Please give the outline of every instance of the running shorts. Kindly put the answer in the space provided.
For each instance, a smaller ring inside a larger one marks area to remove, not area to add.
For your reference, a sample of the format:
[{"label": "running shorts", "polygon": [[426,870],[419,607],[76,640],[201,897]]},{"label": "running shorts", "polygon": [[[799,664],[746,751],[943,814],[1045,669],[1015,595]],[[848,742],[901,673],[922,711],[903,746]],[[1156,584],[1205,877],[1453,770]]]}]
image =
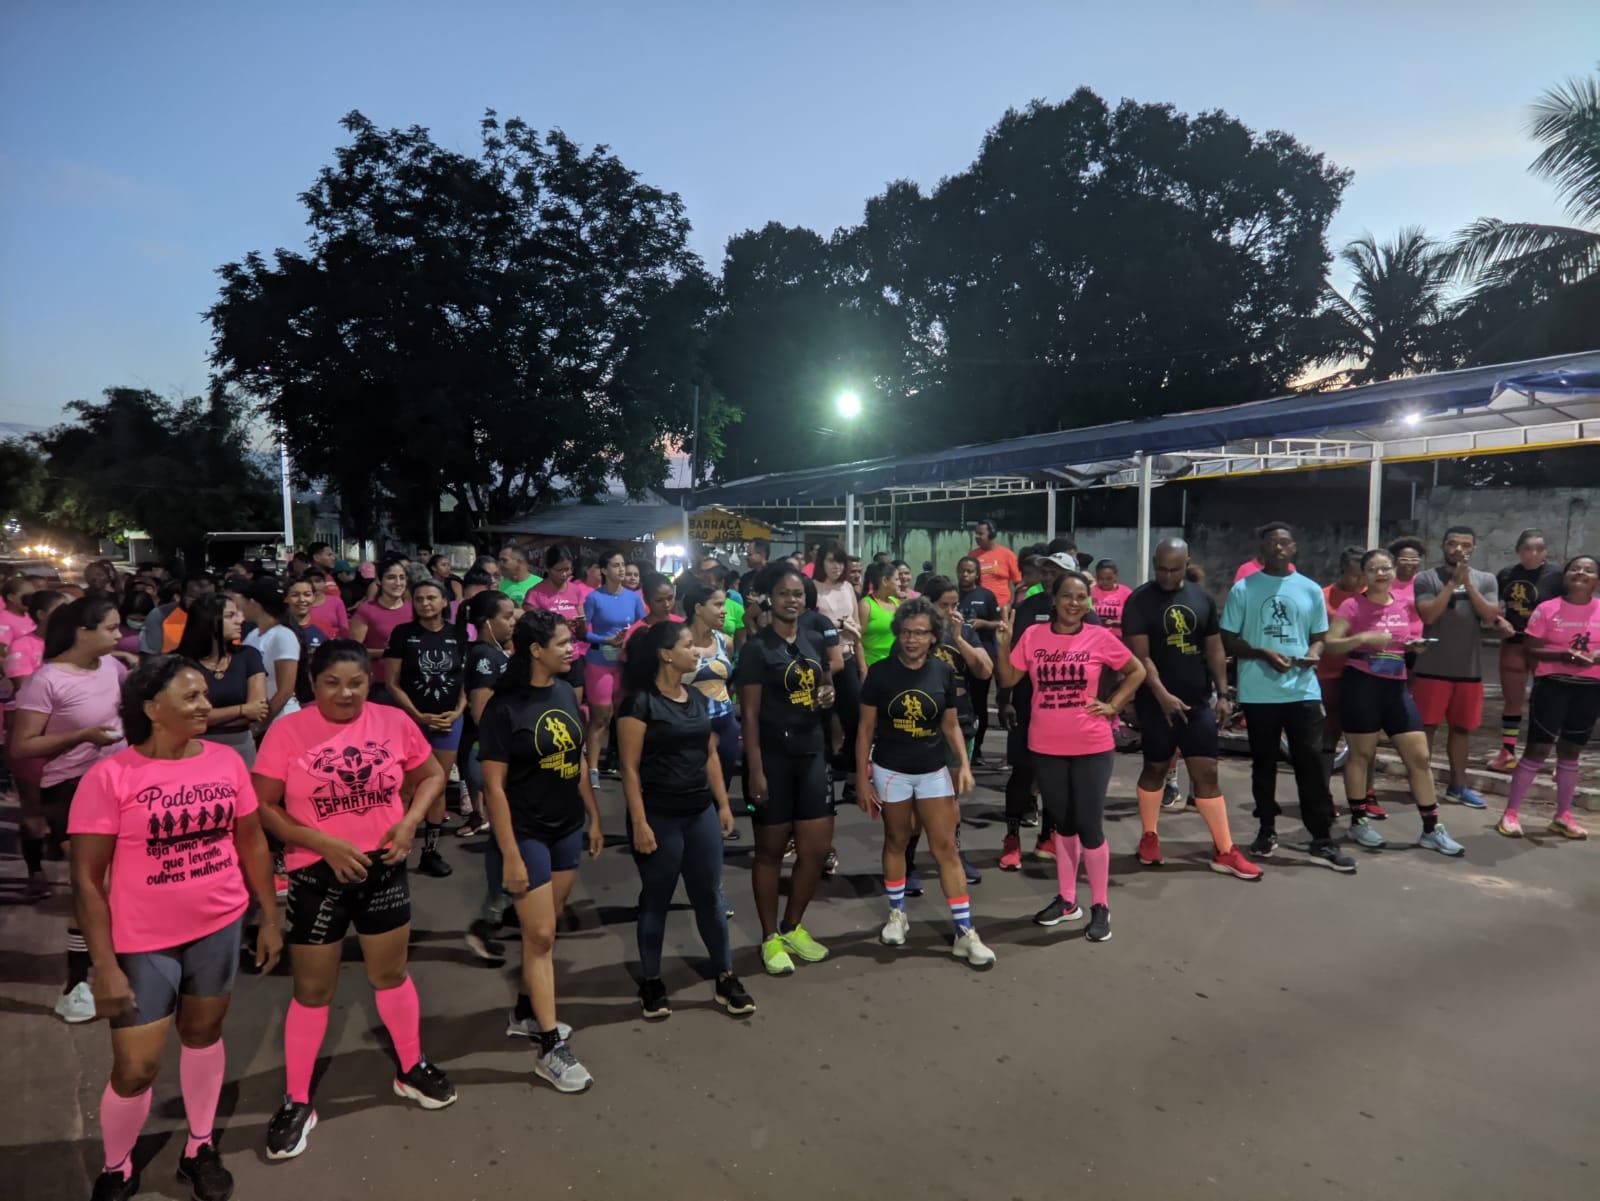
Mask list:
[{"label": "running shorts", "polygon": [[1174,753],[1180,753],[1185,760],[1219,758],[1218,730],[1214,710],[1210,703],[1193,704],[1186,716],[1169,720],[1154,700],[1145,700],[1141,692],[1134,706],[1140,727],[1144,760],[1148,763],[1164,765],[1171,762]]},{"label": "running shorts", "polygon": [[328,863],[322,860],[289,873],[286,942],[296,945],[327,945],[341,943],[352,925],[358,935],[370,936],[387,933],[407,925],[411,919],[411,906],[405,862],[389,865],[382,863],[378,852],[368,852],[373,861],[365,881],[341,883]]},{"label": "running shorts", "polygon": [[954,797],[955,789],[949,770],[944,768],[928,773],[906,773],[893,771],[874,763],[870,765],[872,782],[881,801],[888,805],[912,800]]},{"label": "running shorts", "polygon": [[230,995],[239,966],[243,914],[227,925],[206,936],[172,948],[143,952],[117,953],[117,961],[129,981],[135,1003],[109,1023],[115,1030],[146,1025],[172,1016],[177,1010],[180,996],[211,998]]},{"label": "running shorts", "polygon": [[419,727],[424,738],[432,749],[442,752],[452,753],[458,750],[464,722],[464,717],[457,717],[447,731],[442,733],[425,727]]},{"label": "running shorts", "polygon": [[1403,679],[1377,676],[1348,667],[1342,675],[1339,688],[1340,720],[1344,733],[1360,735],[1382,733],[1391,737],[1404,733],[1421,731],[1424,724],[1417,705]]},{"label": "running shorts", "polygon": [[82,777],[74,777],[42,788],[40,792],[41,809],[48,825],[48,843],[59,852],[68,842],[68,818],[71,803]]},{"label": "running shorts", "polygon": [[1600,682],[1576,680],[1552,676],[1537,676],[1534,683],[1528,711],[1530,745],[1536,741],[1542,744],[1558,741],[1582,747],[1588,743],[1600,714]]},{"label": "running shorts", "polygon": [[1413,681],[1411,690],[1423,724],[1430,727],[1445,723],[1454,729],[1475,730],[1481,725],[1484,693],[1482,681],[1457,681],[1418,676]]},{"label": "running shorts", "polygon": [[588,704],[596,706],[611,706],[619,697],[621,689],[621,668],[619,664],[599,664],[589,661],[585,666],[585,699]]},{"label": "running shorts", "polygon": [[834,806],[824,755],[820,752],[808,755],[791,755],[763,750],[763,767],[768,788],[766,803],[758,804],[752,817],[753,824],[771,826],[834,817]]},{"label": "running shorts", "polygon": [[577,870],[580,864],[585,841],[584,829],[580,828],[561,838],[549,841],[533,837],[519,836],[517,842],[529,879],[530,891],[550,883],[553,873]]}]

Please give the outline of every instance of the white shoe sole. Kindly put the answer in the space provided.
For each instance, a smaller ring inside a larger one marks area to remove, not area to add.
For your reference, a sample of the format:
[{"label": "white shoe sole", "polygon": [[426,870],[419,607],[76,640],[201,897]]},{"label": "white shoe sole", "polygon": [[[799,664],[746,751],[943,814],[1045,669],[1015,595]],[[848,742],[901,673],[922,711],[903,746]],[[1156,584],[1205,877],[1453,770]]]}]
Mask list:
[{"label": "white shoe sole", "polygon": [[577,1094],[587,1091],[593,1084],[593,1077],[577,1085],[564,1085],[542,1070],[536,1065],[533,1070],[533,1075],[549,1084],[557,1091],[564,1094]]},{"label": "white shoe sole", "polygon": [[458,1093],[452,1092],[448,1098],[441,1100],[429,1097],[418,1090],[397,1078],[393,1082],[393,1089],[396,1095],[416,1102],[423,1108],[429,1110],[439,1110],[454,1104],[458,1097]]},{"label": "white shoe sole", "polygon": [[93,1012],[85,1013],[72,1011],[64,1012],[57,1008],[56,1013],[63,1021],[69,1024],[79,1024],[93,1021],[97,1015]]},{"label": "white shoe sole", "polygon": [[1234,878],[1246,881],[1257,881],[1263,878],[1264,873],[1260,872],[1254,875],[1245,875],[1231,867],[1220,864],[1215,861],[1210,861],[1209,866],[1213,872],[1229,875]]},{"label": "white shoe sole", "polygon": [[318,1124],[318,1119],[314,1110],[306,1124],[297,1143],[292,1148],[279,1152],[267,1147],[266,1154],[269,1160],[279,1161],[299,1157],[307,1148],[310,1134]]},{"label": "white shoe sole", "polygon": [[728,1000],[720,995],[714,994],[714,1001],[731,1016],[740,1017],[748,1016],[756,1011],[756,1007],[753,1002],[747,1006],[735,1008]]},{"label": "white shoe sole", "polygon": [[975,958],[965,950],[952,945],[951,953],[953,957],[966,963],[973,968],[981,970],[992,967],[996,961],[996,957],[992,951],[988,951],[986,956]]}]

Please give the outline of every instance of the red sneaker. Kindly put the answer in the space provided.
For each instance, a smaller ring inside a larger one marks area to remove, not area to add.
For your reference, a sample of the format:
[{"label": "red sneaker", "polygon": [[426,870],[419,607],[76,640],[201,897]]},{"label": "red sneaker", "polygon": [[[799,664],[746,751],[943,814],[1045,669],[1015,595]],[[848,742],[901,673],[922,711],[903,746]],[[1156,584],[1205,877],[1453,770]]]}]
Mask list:
[{"label": "red sneaker", "polygon": [[1019,871],[1021,866],[1020,838],[1013,835],[1008,835],[1003,838],[1002,851],[998,866],[1001,871]]},{"label": "red sneaker", "polygon": [[1146,866],[1158,866],[1163,864],[1164,860],[1161,854],[1158,835],[1154,832],[1147,832],[1142,835],[1138,845],[1137,856],[1139,862]]},{"label": "red sneaker", "polygon": [[1050,836],[1040,835],[1035,844],[1033,852],[1034,857],[1053,861],[1056,857],[1053,845],[1053,841]]},{"label": "red sneaker", "polygon": [[1362,805],[1363,814],[1370,820],[1387,820],[1388,816],[1387,811],[1377,802],[1375,794],[1369,794]]},{"label": "red sneaker", "polygon": [[1262,869],[1243,854],[1235,844],[1228,851],[1215,853],[1210,863],[1211,870],[1224,874],[1228,874],[1243,880],[1259,880],[1263,874]]}]

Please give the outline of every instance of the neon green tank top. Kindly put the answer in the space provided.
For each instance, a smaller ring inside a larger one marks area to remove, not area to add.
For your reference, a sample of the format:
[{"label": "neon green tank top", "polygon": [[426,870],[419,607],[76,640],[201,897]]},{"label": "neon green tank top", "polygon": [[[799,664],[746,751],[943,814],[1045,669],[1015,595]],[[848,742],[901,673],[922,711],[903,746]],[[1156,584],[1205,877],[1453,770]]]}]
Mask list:
[{"label": "neon green tank top", "polygon": [[889,656],[893,644],[892,617],[896,602],[886,607],[869,595],[866,599],[868,607],[868,621],[862,637],[863,651],[868,667]]}]

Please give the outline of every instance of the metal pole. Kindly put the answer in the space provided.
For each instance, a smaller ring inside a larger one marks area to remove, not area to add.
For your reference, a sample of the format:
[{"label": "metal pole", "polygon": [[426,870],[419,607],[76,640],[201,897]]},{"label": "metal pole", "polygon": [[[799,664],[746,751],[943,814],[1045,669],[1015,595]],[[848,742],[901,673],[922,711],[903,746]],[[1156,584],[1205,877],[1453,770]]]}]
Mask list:
[{"label": "metal pole", "polygon": [[1077,515],[1077,508],[1078,500],[1076,492],[1071,494],[1070,503],[1070,507],[1069,532],[1075,539],[1078,526]]},{"label": "metal pole", "polygon": [[282,509],[283,532],[286,562],[292,557],[294,546],[293,511],[293,495],[290,477],[291,471],[289,454],[286,442],[284,428],[280,426],[279,434],[280,452],[280,481]]},{"label": "metal pole", "polygon": [[1138,582],[1142,584],[1150,580],[1151,540],[1151,501],[1153,470],[1153,459],[1148,453],[1140,452],[1137,456],[1139,467],[1138,525]]},{"label": "metal pole", "polygon": [[845,526],[846,552],[852,555],[857,554],[857,542],[855,522],[855,499],[853,493],[847,493],[845,497]]},{"label": "metal pole", "polygon": [[1373,443],[1373,452],[1369,467],[1368,511],[1367,516],[1366,547],[1371,548],[1379,546],[1383,471],[1382,459],[1383,455],[1383,443]]},{"label": "metal pole", "polygon": [[689,473],[688,486],[685,492],[682,507],[682,527],[685,561],[688,562],[691,552],[690,545],[690,513],[693,506],[693,496],[697,481],[698,435],[699,409],[699,388],[696,382],[692,387],[692,432],[688,467]]},{"label": "metal pole", "polygon": [[1047,541],[1052,540],[1056,537],[1057,528],[1056,521],[1056,488],[1054,484],[1046,484],[1046,529]]}]

